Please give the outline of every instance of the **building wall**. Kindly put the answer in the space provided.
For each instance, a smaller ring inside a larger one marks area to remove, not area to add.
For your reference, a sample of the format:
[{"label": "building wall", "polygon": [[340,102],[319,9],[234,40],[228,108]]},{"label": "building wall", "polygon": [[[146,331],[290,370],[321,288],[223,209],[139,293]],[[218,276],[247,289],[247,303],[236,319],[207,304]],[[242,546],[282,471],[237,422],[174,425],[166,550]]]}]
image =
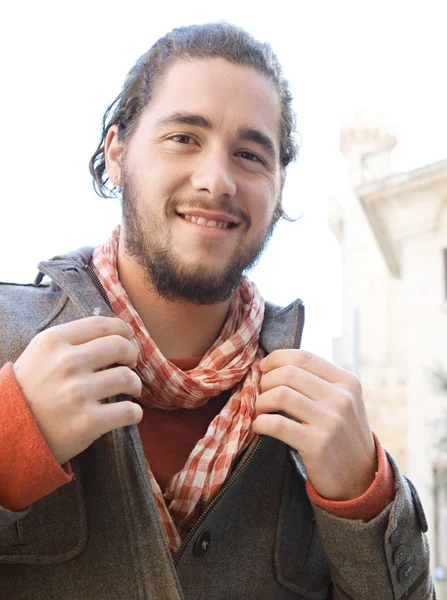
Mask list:
[{"label": "building wall", "polygon": [[408,383],[408,473],[418,490],[429,521],[429,538],[434,548],[434,530],[433,475],[432,466],[441,452],[434,442],[441,429],[447,431],[446,395],[437,387],[433,374],[440,366],[447,372],[447,305],[444,300],[443,261],[442,249],[447,246],[447,209],[444,209],[437,231],[425,232],[405,239],[402,243],[402,269],[406,300],[405,311],[407,323],[406,342],[408,361],[407,373]]},{"label": "building wall", "polygon": [[[447,512],[445,505],[447,498],[447,447],[440,449],[436,441],[442,432],[447,440],[447,395],[436,382],[434,372],[439,369],[447,373],[447,309],[443,249],[447,247],[447,188],[443,165],[429,165],[416,171],[391,177],[390,150],[395,142],[385,129],[364,127],[361,123],[341,131],[341,148],[347,160],[349,184],[338,200],[330,199],[329,222],[341,248],[343,272],[343,320],[342,337],[334,342],[333,361],[352,371],[358,364],[358,373],[363,387],[366,407],[372,428],[397,461],[401,469],[414,483],[421,497],[429,527],[428,533],[432,562],[447,565]],[[439,465],[440,457],[445,461],[445,490],[435,492],[434,466]],[[367,205],[384,246],[380,248],[356,191]],[[367,180],[363,171],[366,155],[380,158]],[[384,259],[391,248],[399,264],[394,278]],[[356,340],[354,313],[358,314],[358,345]],[[357,361],[353,349],[358,346]]]},{"label": "building wall", "polygon": [[393,385],[390,383],[387,385],[374,387],[369,385],[364,391],[366,405],[372,429],[376,432],[383,445],[392,455],[403,473],[408,473],[407,448],[407,393],[406,386],[398,385]]},{"label": "building wall", "polygon": [[[435,548],[439,548],[437,559],[447,566],[447,540],[443,540],[443,531],[447,531],[447,510],[438,511],[438,535],[436,540],[433,468],[441,452],[435,441],[442,431],[447,435],[447,396],[437,386],[434,372],[440,368],[447,372],[447,303],[445,296],[443,249],[447,247],[447,208],[443,209],[435,228],[420,227],[426,216],[426,208],[422,197],[412,201],[412,219],[416,227],[406,227],[406,233],[398,242],[402,276],[399,280],[390,275],[356,195],[352,195],[343,205],[343,236],[341,243],[343,274],[343,336],[335,346],[334,361],[352,371],[354,363],[353,358],[354,337],[353,314],[355,306],[359,312],[359,375],[362,383],[367,411],[372,428],[396,460],[400,468],[414,483],[421,497],[429,525],[428,535],[434,562]],[[391,202],[389,211],[395,211],[396,207]],[[415,211],[415,207],[420,206],[420,217]],[[399,218],[399,213],[393,212],[393,218]]]}]

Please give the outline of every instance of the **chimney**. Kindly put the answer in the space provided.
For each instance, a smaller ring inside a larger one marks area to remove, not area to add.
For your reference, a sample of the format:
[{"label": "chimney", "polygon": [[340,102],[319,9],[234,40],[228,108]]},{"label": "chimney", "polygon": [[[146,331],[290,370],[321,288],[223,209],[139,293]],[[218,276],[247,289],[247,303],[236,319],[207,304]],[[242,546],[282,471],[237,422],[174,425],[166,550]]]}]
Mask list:
[{"label": "chimney", "polygon": [[364,183],[384,178],[392,173],[391,153],[397,142],[396,136],[393,128],[385,122],[384,118],[379,116],[369,117],[358,111],[349,122],[342,123],[340,131],[340,148],[348,163],[349,176],[352,186],[356,187]]}]

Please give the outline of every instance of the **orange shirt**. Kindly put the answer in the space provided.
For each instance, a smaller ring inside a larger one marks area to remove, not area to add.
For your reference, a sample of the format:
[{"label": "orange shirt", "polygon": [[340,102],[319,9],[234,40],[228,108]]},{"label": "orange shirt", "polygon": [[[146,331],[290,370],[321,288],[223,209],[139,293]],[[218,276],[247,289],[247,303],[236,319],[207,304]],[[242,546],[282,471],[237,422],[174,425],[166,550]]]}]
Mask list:
[{"label": "orange shirt", "polygon": [[163,493],[170,479],[177,473],[182,470],[189,456],[196,444],[205,434],[211,421],[217,416],[229,399],[229,393],[227,392],[209,400],[205,405],[195,410],[185,409],[180,409],[173,411],[168,411],[161,409],[143,407],[143,418],[138,426],[146,459]]},{"label": "orange shirt", "polygon": [[[196,444],[205,434],[211,422],[220,412],[230,397],[231,389],[211,399],[204,405],[194,410],[188,409],[179,409],[171,411],[143,406],[143,418],[138,426],[146,459],[162,491],[164,492],[170,479],[182,469]],[[174,365],[185,371],[195,368],[199,363],[201,358],[170,360]]]}]

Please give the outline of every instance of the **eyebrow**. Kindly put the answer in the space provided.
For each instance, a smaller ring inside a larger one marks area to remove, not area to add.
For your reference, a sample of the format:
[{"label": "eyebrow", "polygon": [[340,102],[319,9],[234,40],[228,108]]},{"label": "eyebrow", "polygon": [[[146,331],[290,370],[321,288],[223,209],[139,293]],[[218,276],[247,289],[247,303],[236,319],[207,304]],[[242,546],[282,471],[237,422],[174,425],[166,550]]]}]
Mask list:
[{"label": "eyebrow", "polygon": [[157,122],[158,126],[188,125],[199,127],[208,130],[212,130],[213,128],[212,123],[205,117],[203,115],[186,112],[175,112],[170,115],[164,118]]},{"label": "eyebrow", "polygon": [[[177,111],[168,116],[163,118],[157,122],[157,126],[164,126],[187,125],[201,128],[210,131],[214,128],[209,119],[202,115],[183,111]],[[276,159],[277,153],[276,145],[271,137],[259,130],[254,128],[247,128],[243,127],[238,130],[237,135],[237,139],[245,141],[250,141],[260,146],[269,154],[272,159]]]}]

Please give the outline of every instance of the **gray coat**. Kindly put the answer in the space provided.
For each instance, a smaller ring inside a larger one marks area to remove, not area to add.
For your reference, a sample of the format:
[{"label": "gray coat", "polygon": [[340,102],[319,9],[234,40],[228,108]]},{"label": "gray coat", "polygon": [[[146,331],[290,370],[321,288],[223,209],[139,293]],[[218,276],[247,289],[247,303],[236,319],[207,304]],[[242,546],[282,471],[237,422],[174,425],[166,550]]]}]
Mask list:
[{"label": "gray coat", "polygon": [[[389,457],[396,476],[395,500],[369,523],[335,517],[310,503],[305,491],[306,473],[298,453],[273,438],[257,436],[235,467],[224,486],[189,533],[173,561],[166,544],[147,473],[146,462],[137,426],[118,429],[102,437],[72,461],[75,479],[21,512],[11,512],[0,506],[0,599],[41,600],[239,600],[325,600],[419,600],[435,598],[429,572],[429,553],[426,538],[426,520],[416,491]],[[0,365],[16,359],[37,333],[51,326],[97,314],[112,316],[104,295],[86,267],[91,259],[91,249],[86,248],[39,265],[39,270],[50,278],[52,285],[42,285],[42,274],[33,285],[0,284]],[[304,320],[304,308],[299,300],[284,309],[267,304],[260,344],[269,352],[279,348],[299,348]]]}]

